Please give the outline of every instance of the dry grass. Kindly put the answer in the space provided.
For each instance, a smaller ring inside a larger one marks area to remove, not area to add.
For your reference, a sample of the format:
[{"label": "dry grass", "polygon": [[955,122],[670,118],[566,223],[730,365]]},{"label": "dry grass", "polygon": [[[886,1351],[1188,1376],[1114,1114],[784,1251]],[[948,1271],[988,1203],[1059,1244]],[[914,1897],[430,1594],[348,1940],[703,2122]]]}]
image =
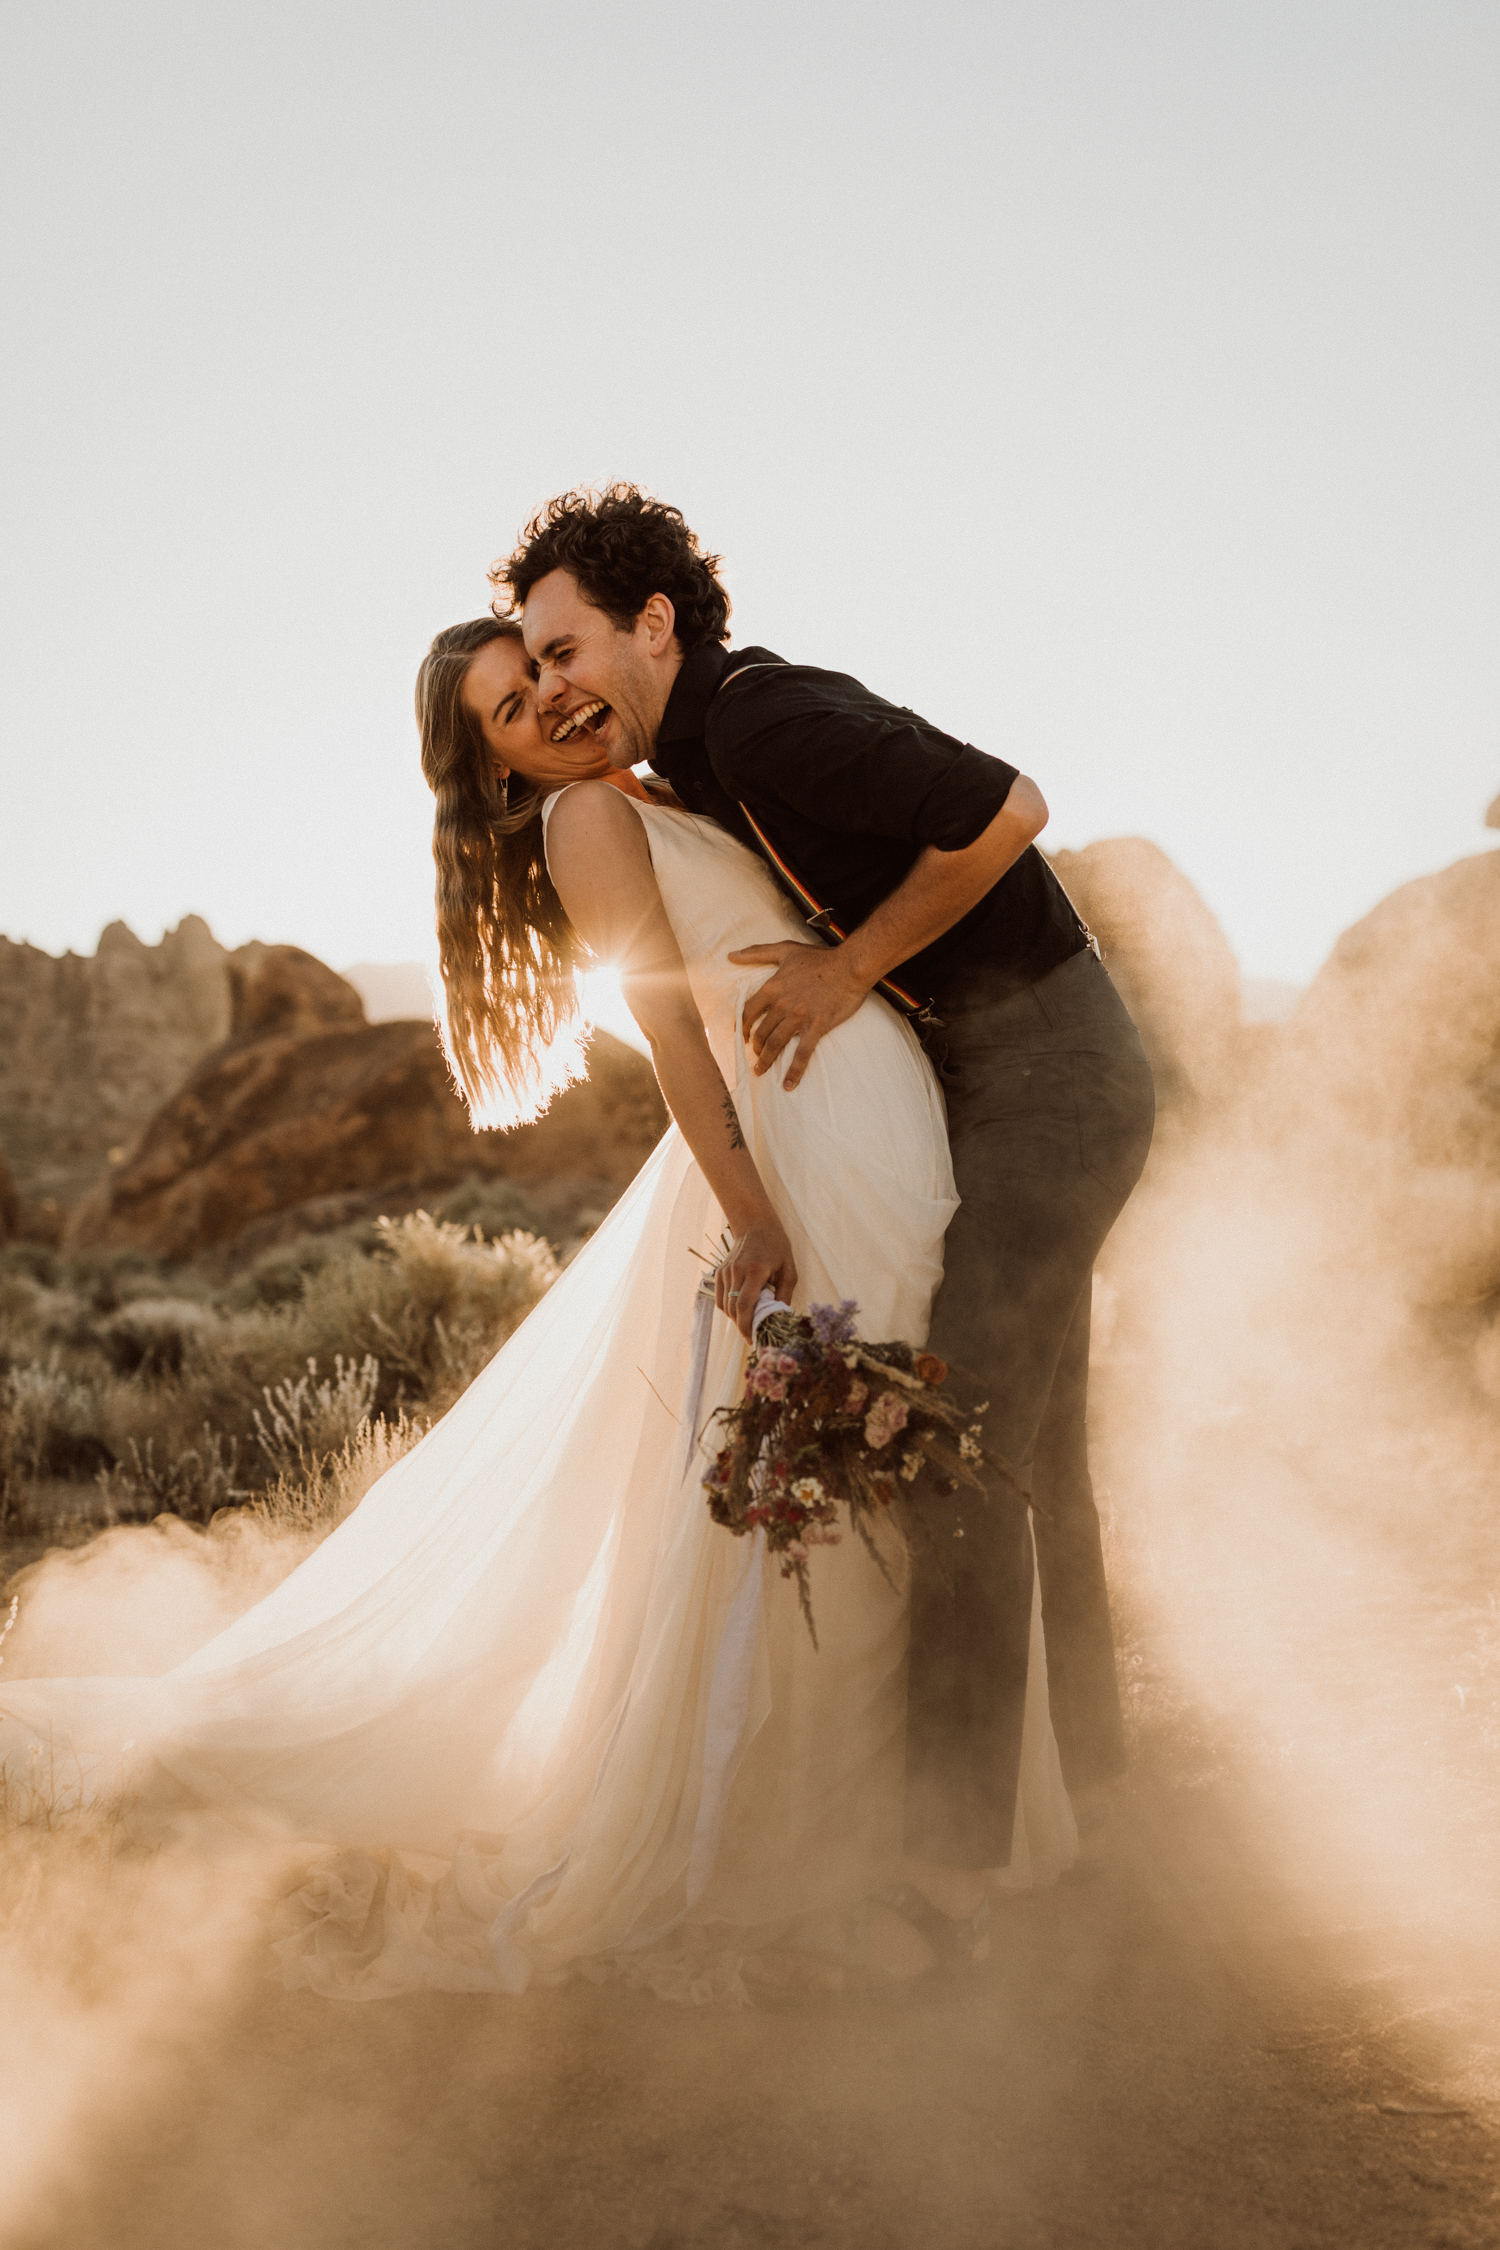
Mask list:
[{"label": "dry grass", "polygon": [[343,1492],[381,1429],[400,1434],[446,1410],[549,1287],[558,1267],[552,1248],[536,1234],[514,1230],[489,1240],[478,1226],[417,1212],[286,1251],[216,1292],[183,1273],[169,1275],[133,1254],[66,1262],[28,1245],[0,1253],[0,1535],[13,1547],[46,1535],[45,1490],[94,1487],[90,1504],[69,1500],[75,1531],[173,1514],[205,1524],[222,1508],[318,1482],[325,1461],[346,1464],[330,1474]]}]

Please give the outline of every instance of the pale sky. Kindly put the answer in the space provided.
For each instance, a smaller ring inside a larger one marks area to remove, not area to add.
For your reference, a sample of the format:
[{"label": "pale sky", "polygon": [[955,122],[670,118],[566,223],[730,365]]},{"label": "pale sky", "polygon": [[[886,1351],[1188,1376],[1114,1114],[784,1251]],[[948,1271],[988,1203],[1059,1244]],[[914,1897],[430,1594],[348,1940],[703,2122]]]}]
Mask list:
[{"label": "pale sky", "polygon": [[431,632],[486,605],[485,566],[552,490],[627,476],[676,501],[726,562],[737,639],[842,669],[1033,774],[1052,803],[1051,844],[1147,835],[1199,884],[1251,975],[1307,979],[1339,931],[1399,882],[1491,844],[1480,817],[1500,785],[1496,679],[1500,224],[1500,10],[1493,2],[1028,0],[1028,5],[456,5],[75,3],[11,12],[0,120],[7,205],[0,931],[60,951],[122,916],[145,938],[197,910],[225,941],[292,940],[332,961],[416,959],[431,948],[430,814],[410,714],[411,677]]}]

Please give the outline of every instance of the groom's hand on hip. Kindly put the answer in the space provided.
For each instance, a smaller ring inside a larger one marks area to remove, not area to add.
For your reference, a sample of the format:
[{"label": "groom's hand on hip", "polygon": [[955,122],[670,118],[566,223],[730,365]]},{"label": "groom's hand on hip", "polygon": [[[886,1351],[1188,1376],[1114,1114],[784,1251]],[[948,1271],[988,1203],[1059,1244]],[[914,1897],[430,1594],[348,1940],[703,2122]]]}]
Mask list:
[{"label": "groom's hand on hip", "polygon": [[765,1074],[792,1039],[798,1042],[783,1083],[787,1091],[798,1085],[822,1036],[857,1012],[870,988],[851,972],[840,950],[791,940],[746,948],[729,954],[730,962],[742,966],[776,965],[776,973],[744,1003],[744,1032],[754,1054],[756,1075]]}]

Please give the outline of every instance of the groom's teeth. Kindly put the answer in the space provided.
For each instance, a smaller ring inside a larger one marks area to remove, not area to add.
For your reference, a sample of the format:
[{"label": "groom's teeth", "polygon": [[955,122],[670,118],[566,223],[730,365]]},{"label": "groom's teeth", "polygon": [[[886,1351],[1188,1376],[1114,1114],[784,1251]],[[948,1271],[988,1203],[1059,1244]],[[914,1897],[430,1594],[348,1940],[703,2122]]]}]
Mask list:
[{"label": "groom's teeth", "polygon": [[554,732],[552,739],[554,744],[567,741],[585,725],[590,725],[598,718],[606,714],[609,708],[603,700],[596,699],[565,715]]}]

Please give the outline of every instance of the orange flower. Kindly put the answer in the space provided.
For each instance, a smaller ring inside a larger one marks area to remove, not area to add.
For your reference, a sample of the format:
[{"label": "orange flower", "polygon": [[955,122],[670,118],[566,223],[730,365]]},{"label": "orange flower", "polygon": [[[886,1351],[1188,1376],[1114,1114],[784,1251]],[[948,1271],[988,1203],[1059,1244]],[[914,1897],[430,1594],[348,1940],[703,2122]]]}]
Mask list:
[{"label": "orange flower", "polygon": [[914,1363],[914,1372],[921,1380],[935,1385],[940,1384],[945,1380],[948,1370],[946,1363],[936,1356],[928,1353],[922,1353],[916,1356]]}]

